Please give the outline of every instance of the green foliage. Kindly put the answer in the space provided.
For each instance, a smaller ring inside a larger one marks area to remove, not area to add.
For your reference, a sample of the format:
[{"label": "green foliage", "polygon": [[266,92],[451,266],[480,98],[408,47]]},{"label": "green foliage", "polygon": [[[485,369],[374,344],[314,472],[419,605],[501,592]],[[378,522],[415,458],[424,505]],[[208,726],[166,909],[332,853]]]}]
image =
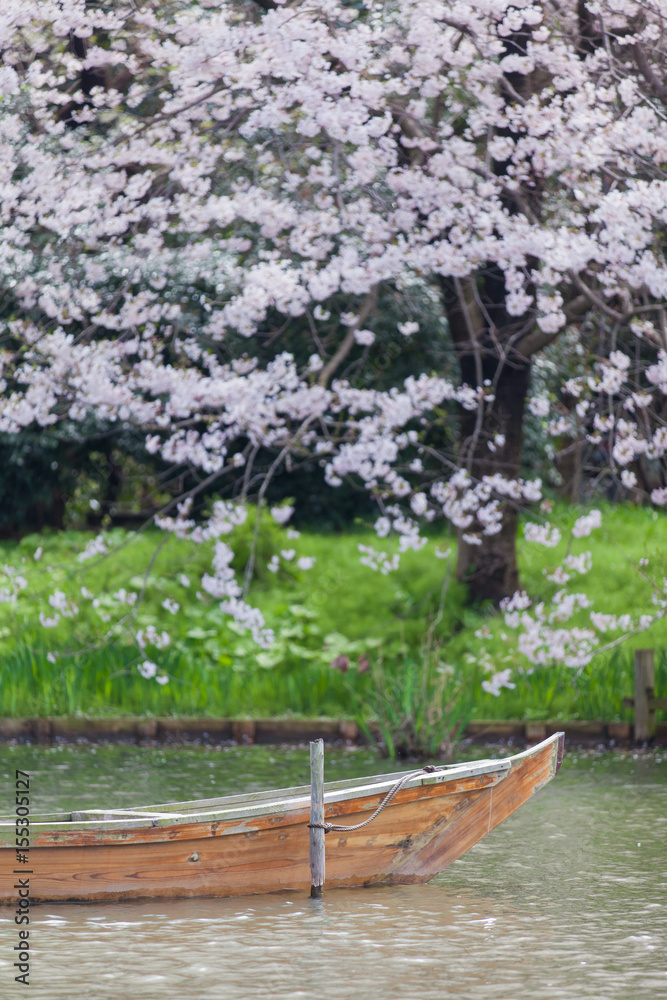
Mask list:
[{"label": "green foliage", "polygon": [[[267,584],[275,577],[267,568],[269,561],[282,550],[291,547],[285,532],[274,520],[267,509],[263,506],[257,526],[257,508],[249,504],[247,518],[243,524],[235,528],[233,538],[234,557],[232,567],[242,579],[252,554],[252,579]],[[281,568],[277,574],[280,581],[287,576],[285,569]],[[211,499],[211,506],[217,497]]]},{"label": "green foliage", "polygon": [[64,421],[53,427],[24,429],[20,434],[0,434],[0,537],[16,537],[48,527],[80,529],[125,518],[136,519],[144,511],[169,498],[158,482],[162,461],[146,454],[143,434],[122,424],[118,429],[90,418],[80,423]]},{"label": "green foliage", "polygon": [[380,656],[370,667],[371,684],[363,699],[357,694],[357,718],[367,736],[373,738],[369,720],[379,727],[381,749],[387,757],[416,757],[446,760],[455,759],[457,748],[466,725],[471,717],[481,678],[479,669],[463,670],[445,662],[440,647],[434,646],[430,635],[416,655],[406,650],[403,658],[386,665]]},{"label": "green foliage", "polygon": [[210,650],[199,656],[195,642],[163,655],[162,667],[169,672],[170,682],[163,687],[142,678],[136,670],[136,657],[129,648],[117,645],[59,659],[55,665],[48,660],[48,651],[37,636],[28,636],[18,642],[0,664],[0,714],[7,716],[85,715],[94,717],[126,715],[153,716],[198,716],[225,717],[292,715],[315,717],[326,711],[335,718],[350,715],[349,693],[340,674],[316,662],[293,660],[275,669],[258,668],[251,660],[244,666],[240,658],[233,664],[212,665]]},{"label": "green foliage", "polygon": [[[650,647],[653,643],[645,641],[628,644],[596,657],[580,671],[557,665],[544,669],[520,672],[515,675],[515,689],[503,689],[498,697],[481,693],[475,706],[474,717],[480,719],[557,720],[571,720],[632,721],[632,709],[622,707],[623,697],[632,697],[634,682],[634,648]],[[656,690],[660,695],[667,690],[667,649],[659,646],[656,650]],[[667,718],[667,712],[657,712],[658,720]]]},{"label": "green foliage", "polygon": [[[263,514],[250,597],[276,634],[274,647],[263,651],[221,611],[215,599],[195,597],[202,574],[210,569],[212,545],[196,545],[151,531],[135,535],[118,528],[104,533],[111,555],[82,562],[77,557],[92,536],[83,532],[44,533],[0,544],[0,562],[10,569],[0,589],[11,589],[12,572],[27,580],[15,600],[0,601],[0,715],[80,714],[325,715],[383,719],[398,754],[404,730],[406,747],[418,742],[429,707],[423,694],[446,682],[443,705],[453,704],[450,692],[464,685],[475,718],[627,718],[620,701],[632,692],[632,652],[639,646],[667,650],[667,623],[663,620],[578,671],[556,665],[534,671],[517,650],[516,640],[493,609],[466,610],[464,589],[452,582],[441,599],[447,563],[433,557],[433,546],[446,547],[449,541],[433,537],[422,551],[405,553],[399,571],[383,576],[360,564],[358,545],[378,545],[368,526],[338,535],[305,532],[296,539]],[[601,611],[638,615],[651,609],[651,584],[636,569],[640,557],[651,561],[640,570],[660,580],[665,573],[662,553],[667,552],[667,519],[647,509],[610,507],[604,511],[605,528],[573,544],[573,551],[592,550],[593,570],[577,582]],[[560,562],[566,540],[554,550],[521,542],[519,550],[522,583],[534,597],[548,599],[554,588],[542,572]],[[38,617],[56,588],[79,606],[78,615],[61,618],[56,628],[41,628]],[[511,666],[516,686],[495,697],[478,689],[481,676]],[[152,623],[172,636],[168,648],[138,647],[134,637]],[[253,511],[229,539],[235,548],[248,550],[254,533]],[[148,657],[169,680],[164,686],[142,679],[136,667]],[[296,551],[275,576],[266,569],[273,554],[289,549]],[[667,694],[667,658],[661,653],[657,661],[657,692]],[[563,530],[571,524],[580,511],[565,506],[556,511]],[[329,667],[341,655],[351,662],[346,674]],[[313,570],[298,569],[299,556],[316,557]],[[391,555],[396,543],[384,538],[380,546]],[[359,658],[369,661],[368,673],[358,673]],[[162,605],[166,600],[180,605],[174,614]],[[438,672],[444,664],[452,665],[454,674]],[[81,595],[81,587],[98,596],[93,600]],[[139,595],[132,605],[127,598],[133,592]]]}]

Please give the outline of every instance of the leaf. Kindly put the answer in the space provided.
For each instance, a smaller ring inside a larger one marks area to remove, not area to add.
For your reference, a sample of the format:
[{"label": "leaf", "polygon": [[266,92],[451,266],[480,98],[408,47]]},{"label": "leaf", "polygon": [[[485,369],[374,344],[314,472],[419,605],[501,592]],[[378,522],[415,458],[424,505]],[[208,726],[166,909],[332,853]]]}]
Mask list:
[{"label": "leaf", "polygon": [[296,617],[313,619],[317,617],[317,613],[303,605],[293,604],[288,606],[288,611]]},{"label": "leaf", "polygon": [[155,575],[151,574],[146,578],[142,575],[134,575],[129,582],[131,587],[136,590],[140,591],[144,586],[149,587],[157,583],[158,579]]},{"label": "leaf", "polygon": [[299,624],[295,625],[289,626],[280,629],[278,633],[278,639],[287,639],[299,637],[299,638],[304,636],[304,628]]},{"label": "leaf", "polygon": [[287,650],[299,659],[304,660],[310,660],[319,658],[320,654],[319,651],[309,649],[297,643],[291,642],[287,642]]},{"label": "leaf", "polygon": [[262,651],[256,654],[255,659],[257,665],[266,669],[272,668],[278,664],[282,658],[282,654],[269,651]]}]

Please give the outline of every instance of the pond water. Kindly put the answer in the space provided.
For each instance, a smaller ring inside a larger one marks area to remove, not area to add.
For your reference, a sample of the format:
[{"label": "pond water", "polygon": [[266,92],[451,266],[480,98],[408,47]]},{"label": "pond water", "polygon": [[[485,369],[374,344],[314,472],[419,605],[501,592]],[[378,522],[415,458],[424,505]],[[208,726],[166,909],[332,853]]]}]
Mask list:
[{"label": "pond water", "polygon": [[[569,752],[557,779],[428,885],[328,891],[320,901],[292,893],[242,898],[34,906],[31,917],[31,986],[40,1000],[214,1000],[249,1000],[254,997],[287,1000],[436,1000],[640,1000],[667,997],[667,752],[626,753]],[[34,788],[32,810],[138,804],[285,785],[308,781],[307,748],[0,747],[1,811],[10,811],[14,768],[30,771]],[[327,750],[328,779],[396,769],[367,750]],[[0,999],[22,996],[24,988],[13,981],[11,950],[16,937],[12,911],[0,906]],[[466,757],[501,755],[475,749]]]}]

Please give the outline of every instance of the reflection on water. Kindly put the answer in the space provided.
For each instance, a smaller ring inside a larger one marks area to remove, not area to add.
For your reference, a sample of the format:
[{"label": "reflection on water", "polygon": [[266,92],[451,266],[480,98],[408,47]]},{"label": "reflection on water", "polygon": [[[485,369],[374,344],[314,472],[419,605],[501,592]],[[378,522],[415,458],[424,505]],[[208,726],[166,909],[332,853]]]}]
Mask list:
[{"label": "reflection on water", "polygon": [[[664,754],[569,756],[555,781],[429,885],[329,891],[322,901],[310,901],[305,893],[216,900],[158,901],[80,905],[47,904],[33,909],[33,990],[40,1000],[155,1000],[166,996],[182,1000],[247,1000],[255,998],[326,1000],[496,1000],[639,1000],[667,996],[667,769]],[[112,748],[103,760],[119,769],[91,768],[91,784],[107,786],[91,805],[127,803],[130,785],[133,802],[202,794],[201,774],[215,777],[214,794],[234,790],[306,780],[308,751],[261,748],[236,749],[231,756],[198,747],[172,751]],[[4,748],[0,750],[0,771],[7,773],[30,751],[31,765],[63,805],[70,806],[91,751],[78,748],[62,753],[26,748]],[[10,951],[15,939],[11,913],[0,907],[0,998],[19,996],[22,988],[13,984]],[[329,753],[328,777],[381,770],[369,751],[350,753],[340,750]],[[232,761],[237,775],[234,788],[224,785]],[[140,760],[144,769],[136,782],[132,775]],[[52,766],[67,762],[67,771]]]}]

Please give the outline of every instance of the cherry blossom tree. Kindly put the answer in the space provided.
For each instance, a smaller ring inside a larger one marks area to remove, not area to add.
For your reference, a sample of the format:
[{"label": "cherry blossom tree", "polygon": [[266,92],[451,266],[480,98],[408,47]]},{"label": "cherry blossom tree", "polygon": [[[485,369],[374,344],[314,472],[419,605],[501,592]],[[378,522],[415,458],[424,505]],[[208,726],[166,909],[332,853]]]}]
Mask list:
[{"label": "cherry blossom tree", "polygon": [[[534,638],[524,648],[536,662],[551,642],[593,649],[597,631],[569,640],[554,627],[584,605],[576,596],[561,597],[551,619],[521,596],[515,549],[519,514],[542,500],[541,481],[519,475],[526,406],[556,441],[599,446],[619,487],[663,507],[667,368],[665,225],[667,220],[666,25],[663,0],[390,0],[386,2],[121,0],[100,6],[80,0],[7,0],[0,15],[0,154],[1,270],[4,298],[0,432],[88,420],[142,431],[148,452],[192,471],[194,485],[157,520],[165,530],[216,543],[213,568],[201,585],[261,639],[264,625],[230,566],[232,549],[221,539],[240,519],[247,496],[263,505],[272,476],[295,461],[320,460],[331,488],[353,476],[377,497],[379,536],[399,532],[402,550],[423,546],[420,524],[444,516],[458,531],[458,573],[474,600],[511,601],[505,611]],[[416,285],[440,297],[459,375],[418,371],[389,391],[360,386],[344,372],[353,356],[373,353],[379,301],[388,287],[404,298],[395,338],[406,343],[419,326],[407,291]],[[575,364],[558,393],[532,394],[534,360],[561,345]],[[193,516],[197,498],[212,486],[225,496],[206,523]],[[548,546],[556,536],[543,508],[528,536]],[[386,570],[394,561],[379,549],[362,554],[369,564]],[[283,347],[292,329],[303,331],[299,354]],[[586,568],[561,568],[560,581]]]}]

